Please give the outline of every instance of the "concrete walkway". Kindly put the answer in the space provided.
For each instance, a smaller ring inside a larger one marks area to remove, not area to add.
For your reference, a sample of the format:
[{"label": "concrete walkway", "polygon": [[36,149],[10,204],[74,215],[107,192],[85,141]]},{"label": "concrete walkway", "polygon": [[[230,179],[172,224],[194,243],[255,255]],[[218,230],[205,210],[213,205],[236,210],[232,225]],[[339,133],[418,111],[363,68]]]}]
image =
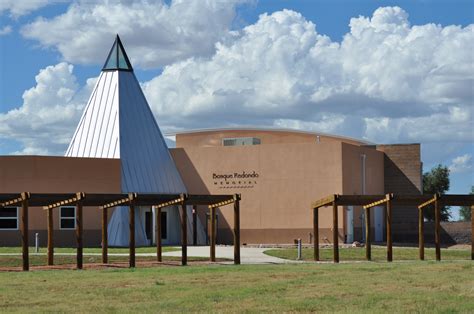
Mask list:
[{"label": "concrete walkway", "polygon": [[[295,260],[288,260],[270,256],[263,253],[265,251],[269,248],[251,248],[241,247],[241,264],[274,264],[297,263],[302,263]],[[210,257],[210,246],[188,246],[188,256],[197,257]],[[233,259],[234,255],[234,250],[233,246],[216,246],[216,258],[220,258]],[[181,251],[173,251],[171,252],[164,252],[162,256],[181,256]]]}]

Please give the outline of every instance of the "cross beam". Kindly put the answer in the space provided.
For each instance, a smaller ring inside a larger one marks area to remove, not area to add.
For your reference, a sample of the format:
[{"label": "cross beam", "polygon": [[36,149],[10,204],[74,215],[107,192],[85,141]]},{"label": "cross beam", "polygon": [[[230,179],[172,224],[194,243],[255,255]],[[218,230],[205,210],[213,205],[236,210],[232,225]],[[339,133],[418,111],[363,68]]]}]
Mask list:
[{"label": "cross beam", "polygon": [[337,195],[335,194],[333,195],[331,195],[325,198],[324,198],[312,203],[312,208],[317,208],[330,205],[337,199]]},{"label": "cross beam", "polygon": [[438,198],[434,197],[433,198],[423,203],[418,206],[418,209],[422,209],[422,208],[427,206],[435,202],[437,199]]},{"label": "cross beam", "polygon": [[28,192],[22,192],[18,198],[16,198],[6,201],[2,203],[0,203],[0,207],[4,207],[16,204],[26,200],[30,198],[30,193]]},{"label": "cross beam", "polygon": [[137,198],[137,193],[129,193],[127,198],[120,199],[110,203],[100,206],[101,209],[105,209],[114,207],[128,203],[132,201]]},{"label": "cross beam", "polygon": [[181,194],[179,198],[162,203],[158,205],[155,205],[156,208],[161,208],[169,206],[178,204],[182,204],[185,200],[185,198],[186,198],[184,194]]},{"label": "cross beam", "polygon": [[43,206],[44,211],[45,210],[52,209],[58,207],[75,203],[80,200],[84,199],[85,195],[85,193],[81,192],[77,192],[74,197],[57,202],[49,205]]},{"label": "cross beam", "polygon": [[227,205],[231,204],[235,202],[234,198],[231,199],[226,201],[225,201],[209,205],[208,206],[209,208],[213,208]]},{"label": "cross beam", "polygon": [[371,203],[363,206],[364,209],[372,208],[373,207],[383,204],[387,203],[388,201],[389,200],[393,198],[393,194],[387,194],[385,198]]}]

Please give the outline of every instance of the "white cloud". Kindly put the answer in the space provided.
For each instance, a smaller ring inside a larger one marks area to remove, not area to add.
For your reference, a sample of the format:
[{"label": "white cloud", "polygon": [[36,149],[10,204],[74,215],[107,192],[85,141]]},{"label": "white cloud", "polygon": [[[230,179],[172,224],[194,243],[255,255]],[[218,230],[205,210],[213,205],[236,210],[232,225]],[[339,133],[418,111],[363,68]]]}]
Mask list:
[{"label": "white cloud", "polygon": [[89,79],[85,87],[80,89],[73,74],[73,66],[65,62],[42,69],[36,77],[36,86],[24,91],[22,107],[0,114],[0,137],[17,140],[23,144],[23,150],[14,153],[19,154],[62,154],[69,141],[95,82],[95,79]]},{"label": "white cloud", "polygon": [[450,26],[444,27],[432,24],[411,26],[406,12],[397,7],[378,8],[371,18],[363,17],[351,19],[350,30],[341,43],[333,42],[327,37],[317,33],[315,25],[298,13],[289,10],[261,15],[256,23],[245,28],[231,41],[216,44],[217,51],[211,58],[193,58],[167,66],[161,75],[142,85],[159,122],[165,129],[246,124],[286,126],[311,129],[364,138],[373,142],[428,141],[444,141],[453,139],[466,142],[474,140],[472,121],[474,69],[472,52],[474,43],[474,24],[466,27]]},{"label": "white cloud", "polygon": [[451,173],[461,173],[470,171],[473,167],[472,162],[472,156],[469,154],[464,154],[453,159],[451,164],[449,167]]},{"label": "white cloud", "polygon": [[51,4],[59,2],[65,2],[63,1],[35,0],[2,0],[0,3],[0,16],[4,12],[8,11],[13,18],[17,18],[20,16],[28,14],[36,10]]},{"label": "white cloud", "polygon": [[104,0],[96,2],[82,1],[72,4],[65,13],[50,19],[40,18],[22,28],[22,33],[26,38],[38,40],[44,47],[53,47],[59,51],[67,62],[87,64],[91,63],[98,64],[104,62],[108,51],[117,33],[121,36],[132,62],[136,66],[147,68],[158,67],[193,56],[206,56],[214,53],[214,44],[225,37],[230,37],[229,30],[235,16],[235,6],[244,0],[213,1],[191,0],[193,1],[174,0],[168,5],[163,0],[155,1],[108,1]]},{"label": "white cloud", "polygon": [[0,36],[6,35],[11,33],[12,31],[12,27],[9,25],[8,25],[4,26],[4,27],[0,29]]},{"label": "white cloud", "polygon": [[[225,37],[215,45],[215,52],[206,58],[200,49],[196,51],[196,56],[166,66],[161,75],[141,84],[159,124],[164,132],[195,128],[248,125],[300,128],[362,138],[377,143],[410,142],[435,143],[469,143],[474,141],[473,108],[474,61],[471,53],[474,47],[474,26],[410,25],[407,13],[396,7],[376,9],[372,17],[351,18],[349,31],[340,43],[318,33],[315,25],[296,12],[286,10],[260,16],[257,22],[238,31],[223,31],[205,43]],[[38,93],[37,97],[26,98],[19,111],[25,110],[44,94],[49,98],[64,87],[61,98],[53,98],[46,106],[50,112],[55,112],[54,106],[73,108],[62,115],[61,131],[51,129],[49,121],[41,116],[41,108],[30,108],[28,112],[54,144],[49,146],[46,140],[37,145],[33,139],[42,135],[23,121],[18,130],[10,127],[11,138],[20,138],[27,149],[47,148],[51,152],[63,152],[87,98],[77,94],[79,90],[71,72],[62,69],[62,76],[68,78],[63,82],[38,83],[32,90]],[[99,30],[105,16],[98,4],[83,9],[79,4],[70,7],[67,13],[51,20],[39,20],[31,25],[50,26],[52,30],[48,36],[54,39],[56,28],[69,21],[76,27],[78,18]],[[87,50],[100,50],[83,58],[95,58],[94,53],[102,56],[108,52],[111,42],[99,49],[88,26],[78,26],[85,34],[74,37],[79,43],[64,48],[63,55],[74,54],[72,46],[87,55]],[[179,57],[172,53],[160,58],[154,51],[143,57],[142,66],[159,64],[193,54],[187,47],[171,42],[162,46],[171,51],[183,51]],[[126,43],[130,56],[141,50],[154,50],[158,42],[152,41],[148,44],[141,38],[137,44]],[[0,116],[0,133],[15,123],[13,111]],[[171,16],[181,2],[175,1],[169,7],[162,4],[160,9],[155,8],[155,14],[164,11]],[[213,6],[206,2],[203,9],[192,3],[192,10],[210,10],[218,15],[219,2]],[[230,21],[229,11],[222,9],[226,18],[207,17],[211,25],[218,25],[217,21]],[[106,25],[124,21],[113,10]],[[129,16],[141,11],[131,5],[123,15]],[[148,24],[138,29],[151,33]],[[63,31],[70,35],[73,28],[68,26]],[[92,15],[96,16],[100,23],[90,21]],[[172,32],[169,38],[183,38]],[[109,35],[96,31],[98,38]],[[151,18],[150,24],[159,23]]]}]

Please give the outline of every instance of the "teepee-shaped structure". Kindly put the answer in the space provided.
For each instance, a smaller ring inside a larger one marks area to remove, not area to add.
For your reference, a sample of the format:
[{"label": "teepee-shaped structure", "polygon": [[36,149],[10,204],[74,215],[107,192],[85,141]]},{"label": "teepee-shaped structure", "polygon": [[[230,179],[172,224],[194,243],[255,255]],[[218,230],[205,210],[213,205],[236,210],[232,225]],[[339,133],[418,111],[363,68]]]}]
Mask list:
[{"label": "teepee-shaped structure", "polygon": [[[118,34],[102,70],[65,155],[71,157],[114,158],[121,158],[121,184],[122,192],[161,193],[185,193],[186,189],[167,147],[166,143],[138,82]],[[127,246],[129,237],[128,220],[128,207],[117,207],[113,213],[108,225],[108,234],[109,244],[113,246]],[[144,225],[143,212],[147,208],[141,208],[135,212],[137,225],[135,238],[137,245],[144,245],[148,244]],[[176,226],[170,225],[169,229],[179,228],[178,209],[172,211],[171,221],[176,222]],[[198,242],[204,241],[204,232],[201,226],[198,230]],[[188,235],[190,235],[191,221],[188,221]],[[190,207],[188,217],[192,217]],[[180,241],[178,237],[174,242]]]}]

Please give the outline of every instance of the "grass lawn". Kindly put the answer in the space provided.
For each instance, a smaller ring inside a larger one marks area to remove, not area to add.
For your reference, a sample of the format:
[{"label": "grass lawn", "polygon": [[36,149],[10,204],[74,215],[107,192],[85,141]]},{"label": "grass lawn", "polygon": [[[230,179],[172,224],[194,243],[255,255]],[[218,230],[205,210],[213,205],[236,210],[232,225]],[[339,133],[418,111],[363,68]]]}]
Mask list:
[{"label": "grass lawn", "polygon": [[[0,247],[0,253],[22,253],[22,248],[20,247]],[[156,247],[136,247],[136,253],[156,253]],[[77,248],[61,248],[54,248],[54,253],[75,253]],[[108,247],[108,253],[128,253],[130,248],[116,248]],[[84,254],[91,253],[101,253],[102,249],[99,247],[97,248],[84,248],[83,250]],[[163,246],[162,249],[163,252],[167,252],[181,250],[181,248],[167,246]],[[47,248],[41,247],[39,249],[39,253],[47,253]],[[35,252],[35,248],[30,246],[29,250],[30,254]]]},{"label": "grass lawn", "polygon": [[114,269],[78,271],[72,270],[53,270],[45,271],[0,273],[0,311],[42,312],[46,311],[77,312],[119,311],[124,312],[144,311],[153,312],[164,311],[183,312],[187,311],[258,312],[266,311],[371,312],[376,313],[389,312],[474,312],[474,264],[470,261],[414,262],[334,264],[249,265],[236,266],[232,265],[175,266],[129,269]]},{"label": "grass lawn", "polygon": [[[365,261],[365,248],[339,248],[340,261]],[[441,260],[471,260],[471,251],[467,249],[441,249]],[[419,257],[418,248],[397,247],[393,247],[393,260],[409,260],[416,261]],[[280,258],[296,260],[297,256],[297,252],[296,248],[291,248],[289,249],[271,249],[264,252],[266,254]],[[374,247],[373,245],[371,249],[372,261],[386,261],[386,247]],[[332,261],[333,256],[333,252],[332,248],[320,248],[320,261]],[[425,248],[425,260],[435,260],[435,248]],[[302,251],[303,260],[313,260],[313,249],[305,248]]]}]

